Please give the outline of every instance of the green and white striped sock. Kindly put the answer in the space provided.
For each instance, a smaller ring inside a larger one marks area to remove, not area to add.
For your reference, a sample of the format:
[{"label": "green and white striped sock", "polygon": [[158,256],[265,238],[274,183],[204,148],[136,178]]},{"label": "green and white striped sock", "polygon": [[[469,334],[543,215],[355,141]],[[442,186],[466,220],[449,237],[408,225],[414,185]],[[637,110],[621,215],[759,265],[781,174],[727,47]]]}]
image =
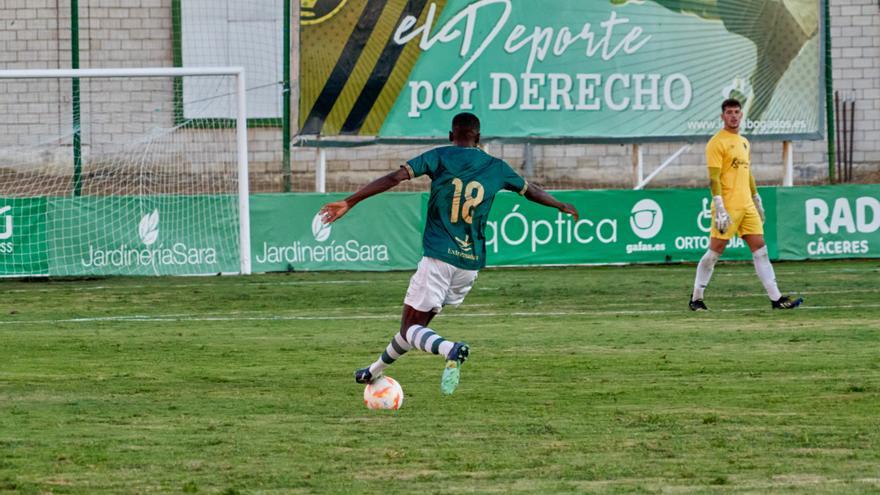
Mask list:
[{"label": "green and white striped sock", "polygon": [[412,347],[403,337],[398,331],[379,358],[369,368],[370,373],[376,378],[389,366],[411,349]]},{"label": "green and white striped sock", "polygon": [[448,341],[429,328],[419,325],[413,325],[407,330],[406,339],[410,345],[426,352],[440,355],[446,357],[454,345],[454,342]]}]

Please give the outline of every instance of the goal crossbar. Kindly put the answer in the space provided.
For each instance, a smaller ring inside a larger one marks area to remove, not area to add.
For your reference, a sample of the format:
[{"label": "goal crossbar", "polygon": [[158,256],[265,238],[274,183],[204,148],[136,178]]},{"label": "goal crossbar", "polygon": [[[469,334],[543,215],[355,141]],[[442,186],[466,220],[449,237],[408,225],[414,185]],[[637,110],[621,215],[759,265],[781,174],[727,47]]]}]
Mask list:
[{"label": "goal crossbar", "polygon": [[22,69],[0,70],[0,79],[47,78],[96,78],[125,77],[171,77],[194,76],[216,76],[229,75],[236,76],[244,74],[244,67],[195,67],[191,68],[177,67],[169,67],[167,68],[138,68],[74,69]]},{"label": "goal crossbar", "polygon": [[238,185],[240,268],[241,274],[251,274],[251,261],[249,211],[248,157],[247,148],[247,118],[245,72],[244,67],[169,67],[165,68],[48,69],[0,70],[0,79],[50,79],[75,78],[161,77],[208,76],[234,76],[236,81],[236,121],[237,161],[239,178]]}]

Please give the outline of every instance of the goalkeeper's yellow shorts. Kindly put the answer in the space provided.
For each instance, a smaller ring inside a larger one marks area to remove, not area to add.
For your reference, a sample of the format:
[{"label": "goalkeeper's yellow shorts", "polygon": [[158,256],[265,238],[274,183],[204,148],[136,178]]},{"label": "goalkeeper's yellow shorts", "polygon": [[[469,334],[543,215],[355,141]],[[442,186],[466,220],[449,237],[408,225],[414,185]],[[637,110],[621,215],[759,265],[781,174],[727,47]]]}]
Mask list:
[{"label": "goalkeeper's yellow shorts", "polygon": [[731,223],[725,233],[721,233],[717,229],[715,224],[714,205],[712,209],[712,218],[711,237],[724,240],[729,240],[736,234],[741,238],[746,235],[764,235],[763,224],[756,208],[753,204],[745,208],[734,210],[727,210],[731,218]]}]

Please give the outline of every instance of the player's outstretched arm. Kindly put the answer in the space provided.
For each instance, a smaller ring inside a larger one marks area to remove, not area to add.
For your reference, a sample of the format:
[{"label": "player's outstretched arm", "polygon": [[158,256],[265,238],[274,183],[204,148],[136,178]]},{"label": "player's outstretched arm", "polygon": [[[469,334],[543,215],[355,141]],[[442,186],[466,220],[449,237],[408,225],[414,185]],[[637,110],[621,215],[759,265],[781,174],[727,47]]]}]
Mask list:
[{"label": "player's outstretched arm", "polygon": [[550,207],[555,208],[561,212],[569,214],[573,216],[575,221],[579,219],[579,214],[576,208],[572,205],[568,203],[563,203],[557,200],[547,192],[536,186],[530,183],[525,193],[524,197],[530,201]]},{"label": "player's outstretched arm", "polygon": [[396,171],[374,180],[343,200],[326,204],[320,210],[324,223],[328,224],[337,220],[343,216],[360,201],[393,188],[401,182],[410,179],[409,172],[403,167]]}]

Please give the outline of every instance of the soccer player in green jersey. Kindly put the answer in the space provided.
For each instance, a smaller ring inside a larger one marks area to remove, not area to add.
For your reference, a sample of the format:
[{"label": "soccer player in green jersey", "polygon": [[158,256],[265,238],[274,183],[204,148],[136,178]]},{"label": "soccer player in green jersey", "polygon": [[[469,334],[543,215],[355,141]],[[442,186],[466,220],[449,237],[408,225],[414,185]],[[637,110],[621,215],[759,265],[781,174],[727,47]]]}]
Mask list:
[{"label": "soccer player in green jersey", "polygon": [[413,347],[446,357],[446,364],[441,381],[441,392],[447,395],[452,394],[459,383],[461,365],[469,356],[469,347],[462,342],[448,341],[427,326],[445,305],[459,305],[472,287],[478,272],[486,264],[485,227],[495,195],[502,190],[517,192],[531,201],[554,208],[571,215],[577,222],[578,213],[573,205],[560,202],[538,187],[529,184],[505,162],[484,152],[477,147],[480,137],[480,121],[474,114],[460,113],[454,117],[449,138],[453,145],[433,149],[409,161],[398,170],[372,181],[344,200],[324,205],[321,210],[325,223],[331,223],[339,219],[360,201],[390,189],[403,181],[427,174],[432,180],[423,239],[423,256],[411,281],[405,297],[400,329],[377,360],[368,367],[355,371],[355,380],[359,383],[370,383],[381,375],[385,369]]}]

